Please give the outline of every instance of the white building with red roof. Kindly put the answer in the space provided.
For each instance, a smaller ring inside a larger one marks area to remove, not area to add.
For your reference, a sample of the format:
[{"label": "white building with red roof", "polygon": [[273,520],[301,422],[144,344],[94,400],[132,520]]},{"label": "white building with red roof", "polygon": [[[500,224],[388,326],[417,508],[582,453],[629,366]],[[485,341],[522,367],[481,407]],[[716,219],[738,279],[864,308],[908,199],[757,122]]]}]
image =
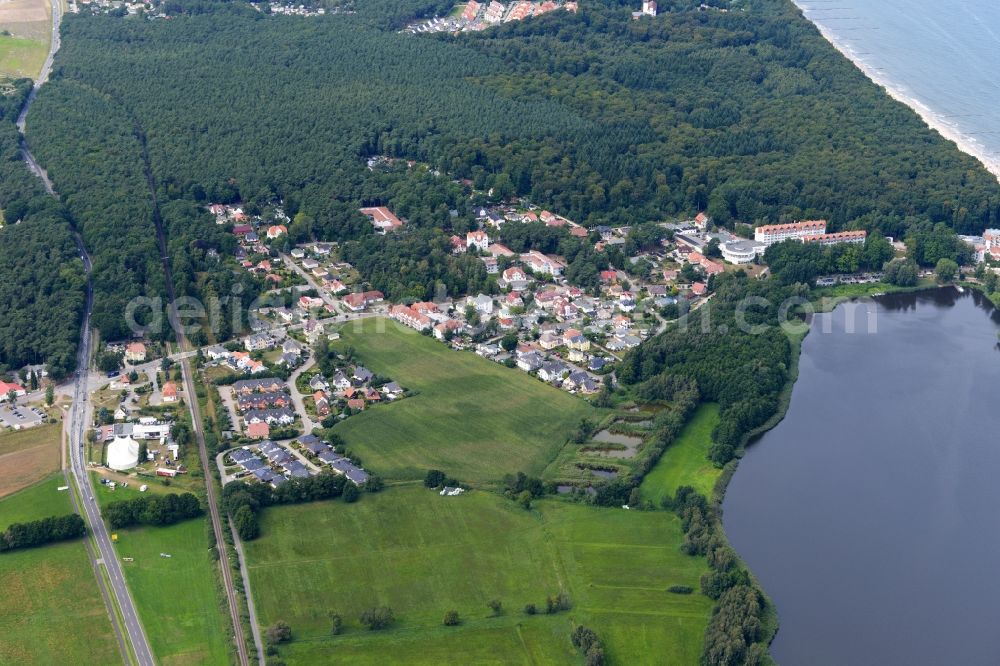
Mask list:
[{"label": "white building with red roof", "polygon": [[553,276],[558,276],[562,274],[564,266],[560,261],[552,257],[545,255],[537,251],[533,250],[519,256],[523,263],[531,270],[537,273],[545,274]]},{"label": "white building with red roof", "polygon": [[764,244],[769,245],[791,239],[800,239],[807,236],[821,235],[826,233],[827,224],[826,220],[816,220],[812,221],[804,221],[786,224],[768,225],[759,226],[755,230],[755,240]]},{"label": "white building with red roof", "polygon": [[387,208],[380,206],[378,207],[368,207],[359,209],[360,212],[369,218],[375,228],[377,233],[381,235],[385,235],[389,232],[395,232],[403,227],[404,222],[400,219]]},{"label": "white building with red roof", "polygon": [[20,385],[16,383],[0,381],[0,400],[5,399],[7,395],[13,391],[16,396],[19,397],[26,395],[26,390]]},{"label": "white building with red roof", "polygon": [[844,243],[852,243],[859,244],[865,242],[867,235],[867,231],[863,230],[851,230],[825,234],[821,234],[801,237],[801,242],[814,242],[823,245],[834,245]]}]

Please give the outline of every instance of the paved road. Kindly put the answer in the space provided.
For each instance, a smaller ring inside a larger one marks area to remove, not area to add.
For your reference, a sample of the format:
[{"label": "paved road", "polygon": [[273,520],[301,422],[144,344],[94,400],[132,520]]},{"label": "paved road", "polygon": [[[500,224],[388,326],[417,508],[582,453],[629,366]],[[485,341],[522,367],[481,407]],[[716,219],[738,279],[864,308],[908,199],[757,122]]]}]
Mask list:
[{"label": "paved road", "polygon": [[338,308],[338,302],[327,290],[322,288],[315,280],[312,275],[308,273],[292,260],[290,256],[282,254],[281,256],[286,266],[294,271],[304,278],[309,286],[316,290],[322,300],[327,304],[334,308]]},{"label": "paved road", "polygon": [[123,624],[140,666],[153,666],[155,662],[133,600],[126,584],[119,560],[100,512],[85,459],[84,450],[84,440],[90,418],[88,375],[89,362],[93,341],[89,325],[92,306],[92,290],[89,280],[91,264],[78,236],[78,241],[88,277],[87,301],[82,325],[77,374],[74,380],[74,395],[69,417],[69,434],[70,470],[80,490],[83,515],[96,543],[100,557],[96,564],[103,564],[113,593],[124,620]]},{"label": "paved road", "polygon": [[293,404],[303,420],[303,429],[305,434],[310,434],[316,426],[308,414],[304,401],[302,393],[297,389],[297,380],[303,373],[314,365],[314,360],[311,353],[309,359],[291,374],[287,383]]},{"label": "paved road", "polygon": [[[87,277],[87,289],[86,302],[82,324],[76,376],[72,384],[73,401],[68,422],[70,471],[80,491],[80,508],[97,547],[99,558],[92,561],[96,571],[102,564],[107,572],[108,583],[122,616],[124,626],[139,666],[154,666],[155,662],[133,600],[127,587],[123,573],[107,529],[101,517],[84,457],[84,438],[90,420],[89,393],[89,361],[93,342],[89,325],[93,301],[92,285],[90,279],[92,265],[79,233],[73,233]],[[52,35],[49,52],[43,67],[17,119],[22,156],[30,170],[41,178],[48,194],[57,196],[52,184],[29,149],[23,135],[27,115],[40,87],[48,78],[55,54],[60,45],[59,33],[62,16],[61,0],[52,0]],[[103,589],[105,579],[98,575],[98,580]],[[132,660],[127,655],[122,654],[127,663]]]},{"label": "paved road", "polygon": [[42,69],[31,90],[18,116],[16,124],[20,134],[20,146],[23,158],[31,171],[41,179],[48,193],[52,196],[56,196],[53,186],[47,175],[46,171],[40,166],[30,151],[24,137],[26,118],[41,85],[47,81],[52,68],[54,57],[60,46],[60,28],[62,17],[62,9],[60,0],[51,0],[52,14],[52,22],[50,48]]}]

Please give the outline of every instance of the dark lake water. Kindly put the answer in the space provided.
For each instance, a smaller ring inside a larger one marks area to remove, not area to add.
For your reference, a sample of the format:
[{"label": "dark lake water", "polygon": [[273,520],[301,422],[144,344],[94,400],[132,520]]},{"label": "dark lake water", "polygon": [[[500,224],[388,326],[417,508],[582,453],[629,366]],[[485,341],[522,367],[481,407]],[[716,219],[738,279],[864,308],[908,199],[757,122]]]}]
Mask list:
[{"label": "dark lake water", "polygon": [[[1000,664],[1000,352],[996,343],[999,315],[981,295],[944,289],[925,293],[880,297],[876,303],[856,304],[855,333],[845,332],[848,310],[843,306],[816,319],[803,345],[799,377],[786,419],[750,447],[727,490],[723,521],[730,541],[776,603],[781,625],[771,653],[783,665]],[[869,333],[864,310],[874,317],[876,332]]]}]

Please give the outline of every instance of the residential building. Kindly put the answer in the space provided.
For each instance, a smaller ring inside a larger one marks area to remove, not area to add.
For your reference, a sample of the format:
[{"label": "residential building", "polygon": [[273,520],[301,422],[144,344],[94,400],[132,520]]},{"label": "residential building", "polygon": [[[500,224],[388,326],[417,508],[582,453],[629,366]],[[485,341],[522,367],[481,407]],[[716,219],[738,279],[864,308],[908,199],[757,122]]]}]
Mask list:
[{"label": "residential building", "polygon": [[132,342],[127,345],[125,353],[125,360],[134,363],[141,363],[145,361],[147,353],[146,346],[141,342]]},{"label": "residential building", "polygon": [[0,400],[6,399],[6,396],[12,392],[18,397],[22,397],[26,395],[27,391],[20,385],[16,383],[0,381]]},{"label": "residential building", "polygon": [[434,326],[434,337],[442,341],[446,340],[449,334],[453,335],[461,332],[463,326],[461,322],[453,319],[449,319]]},{"label": "residential building", "polygon": [[389,232],[394,232],[402,228],[404,222],[397,217],[386,207],[370,207],[366,208],[361,208],[360,212],[368,217],[375,228],[377,233],[381,235],[385,235]]},{"label": "residential building", "polygon": [[274,347],[275,341],[268,335],[262,333],[258,333],[250,336],[244,339],[244,347],[249,352],[269,350]]},{"label": "residential building", "polygon": [[499,23],[503,18],[506,8],[502,3],[492,0],[488,6],[484,16],[484,20],[489,23]]},{"label": "residential building", "polygon": [[530,285],[531,280],[525,271],[519,267],[511,267],[504,270],[501,276],[498,280],[498,286],[503,289],[511,289],[514,291],[523,291]]},{"label": "residential building", "polygon": [[478,15],[481,4],[475,0],[469,0],[463,12],[462,17],[465,21],[472,21],[476,19]]},{"label": "residential building", "polygon": [[390,310],[390,317],[395,320],[419,331],[427,330],[431,325],[431,321],[429,317],[413,308],[403,305],[395,305]]},{"label": "residential building", "polygon": [[763,243],[767,246],[790,239],[799,239],[803,237],[821,235],[826,233],[827,222],[823,219],[813,221],[804,221],[786,224],[768,225],[763,225],[756,228],[754,240]]},{"label": "residential building", "polygon": [[352,311],[358,311],[363,310],[368,306],[374,303],[380,302],[385,298],[381,291],[367,291],[365,292],[358,292],[349,294],[343,297],[344,304]]},{"label": "residential building", "polygon": [[481,230],[477,230],[467,233],[466,238],[466,247],[471,249],[472,248],[482,251],[487,251],[489,244],[489,238],[486,232]]},{"label": "residential building", "polygon": [[549,275],[556,277],[562,274],[564,266],[560,261],[552,257],[547,256],[537,251],[533,250],[521,255],[520,258],[529,269],[537,273]]},{"label": "residential building", "polygon": [[[265,439],[269,437],[270,431],[269,425],[265,422],[256,422],[248,425],[246,429],[246,435],[251,439]],[[263,466],[261,462],[255,458],[255,459],[259,465],[258,469]]]},{"label": "residential building", "polygon": [[161,393],[163,403],[170,403],[177,402],[178,398],[178,391],[177,386],[173,381],[164,383]]},{"label": "residential building", "polygon": [[867,235],[867,231],[863,230],[851,230],[838,232],[800,237],[802,242],[814,242],[826,246],[844,243],[861,244],[865,242]]},{"label": "residential building", "polygon": [[720,274],[725,270],[723,265],[708,258],[701,254],[700,252],[693,251],[687,255],[688,262],[699,266],[710,276]]}]

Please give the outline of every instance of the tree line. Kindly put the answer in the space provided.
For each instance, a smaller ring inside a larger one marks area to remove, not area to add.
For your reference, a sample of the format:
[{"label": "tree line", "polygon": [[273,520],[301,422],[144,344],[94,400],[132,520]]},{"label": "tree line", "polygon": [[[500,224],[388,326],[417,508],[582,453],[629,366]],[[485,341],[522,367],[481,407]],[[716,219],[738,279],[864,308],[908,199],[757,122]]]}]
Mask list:
[{"label": "tree line", "polygon": [[102,511],[111,528],[123,528],[138,525],[166,526],[202,515],[203,510],[197,497],[191,493],[176,494],[172,493],[163,495],[146,494],[132,499],[111,502]]},{"label": "tree line", "polygon": [[68,514],[63,516],[54,516],[30,522],[11,524],[4,532],[0,533],[0,552],[18,549],[35,547],[55,542],[78,538],[86,535],[86,526],[81,516],[77,514]]}]

